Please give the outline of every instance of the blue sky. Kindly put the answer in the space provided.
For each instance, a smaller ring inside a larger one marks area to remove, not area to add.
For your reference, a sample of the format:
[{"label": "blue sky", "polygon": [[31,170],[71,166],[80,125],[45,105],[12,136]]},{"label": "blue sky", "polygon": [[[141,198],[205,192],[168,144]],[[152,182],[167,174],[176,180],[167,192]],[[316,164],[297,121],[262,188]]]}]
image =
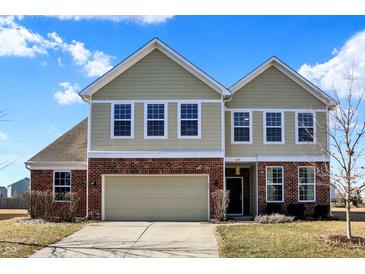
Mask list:
[{"label": "blue sky", "polygon": [[[95,79],[99,75],[129,55],[154,37],[158,37],[186,58],[223,84],[228,87],[274,54],[324,89],[329,89],[332,80],[342,85],[340,71],[350,63],[340,61],[353,59],[363,65],[358,75],[365,75],[365,17],[347,16],[188,16],[159,17],[118,18],[32,17],[0,17],[0,109],[7,112],[6,121],[0,122],[0,161],[17,161],[0,172],[0,185],[7,185],[30,174],[25,168],[23,162],[39,151],[70,128],[87,116],[87,105],[79,102],[75,93]],[[365,76],[360,82],[365,83]]]}]

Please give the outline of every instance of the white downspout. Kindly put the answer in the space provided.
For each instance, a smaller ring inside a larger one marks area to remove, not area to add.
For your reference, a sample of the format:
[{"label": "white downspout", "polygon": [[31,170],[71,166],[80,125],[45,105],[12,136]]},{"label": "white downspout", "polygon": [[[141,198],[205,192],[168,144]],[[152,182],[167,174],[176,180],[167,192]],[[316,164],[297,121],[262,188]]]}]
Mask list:
[{"label": "white downspout", "polygon": [[[222,101],[223,101],[221,105],[221,119],[222,123],[221,127],[222,127],[221,131],[222,145],[222,149],[224,157],[223,160],[224,160],[223,165],[223,190],[226,191],[226,178],[225,173],[226,165],[225,142],[225,135],[226,131],[225,126],[225,102],[228,102],[232,100],[232,97],[230,96],[225,99],[223,95],[222,96]],[[226,212],[224,215],[225,219],[226,217]]]}]

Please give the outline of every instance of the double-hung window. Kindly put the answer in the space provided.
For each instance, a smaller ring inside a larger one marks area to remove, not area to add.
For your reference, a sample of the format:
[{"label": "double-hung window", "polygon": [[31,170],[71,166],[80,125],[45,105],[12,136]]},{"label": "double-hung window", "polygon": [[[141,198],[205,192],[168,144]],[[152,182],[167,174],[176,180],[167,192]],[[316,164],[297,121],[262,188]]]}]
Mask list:
[{"label": "double-hung window", "polygon": [[274,144],[283,144],[284,142],[284,113],[282,112],[265,112],[264,119],[265,128],[264,131],[264,142],[265,144],[269,143]]},{"label": "double-hung window", "polygon": [[314,202],[316,198],[315,197],[315,167],[311,166],[304,166],[306,167],[301,166],[303,167],[298,167],[298,179],[299,197],[299,201],[302,202]]},{"label": "double-hung window", "polygon": [[71,172],[69,171],[55,171],[54,174],[54,201],[68,201],[70,197],[67,194],[71,192]]},{"label": "double-hung window", "polygon": [[145,138],[154,139],[166,139],[167,137],[167,104],[165,103],[145,103]]},{"label": "double-hung window", "polygon": [[299,144],[308,144],[315,143],[315,116],[313,112],[300,112],[296,113],[296,143]]},{"label": "double-hung window", "polygon": [[134,105],[132,104],[113,104],[112,107],[112,124],[111,128],[112,130],[111,134],[111,138],[120,139],[129,139],[134,138]]},{"label": "double-hung window", "polygon": [[179,119],[178,124],[178,138],[199,138],[201,137],[200,120],[200,116],[201,108],[200,103],[179,103],[178,108],[178,115]]},{"label": "double-hung window", "polygon": [[251,116],[252,116],[250,112],[233,112],[232,115],[232,143],[243,144],[248,144],[252,143],[252,127]]},{"label": "double-hung window", "polygon": [[284,180],[283,167],[281,166],[271,167],[267,166],[269,167],[266,167],[266,198],[267,202],[283,202],[284,192]]}]

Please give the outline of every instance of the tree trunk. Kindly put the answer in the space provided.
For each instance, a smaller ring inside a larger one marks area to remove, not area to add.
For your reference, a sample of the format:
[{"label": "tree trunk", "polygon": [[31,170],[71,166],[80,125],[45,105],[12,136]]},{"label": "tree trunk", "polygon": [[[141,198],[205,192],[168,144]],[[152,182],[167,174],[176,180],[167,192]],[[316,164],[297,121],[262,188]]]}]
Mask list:
[{"label": "tree trunk", "polygon": [[349,200],[347,201],[346,202],[346,217],[347,233],[347,237],[349,240],[352,236],[351,226],[350,211],[351,205]]}]

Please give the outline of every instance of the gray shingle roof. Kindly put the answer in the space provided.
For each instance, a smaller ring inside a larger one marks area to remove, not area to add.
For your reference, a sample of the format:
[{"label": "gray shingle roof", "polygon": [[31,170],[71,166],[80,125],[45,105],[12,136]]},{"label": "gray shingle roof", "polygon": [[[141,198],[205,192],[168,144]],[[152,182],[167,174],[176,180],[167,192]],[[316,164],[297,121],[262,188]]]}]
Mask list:
[{"label": "gray shingle roof", "polygon": [[27,161],[30,162],[87,162],[87,126],[88,128],[87,118],[81,122],[67,132]]}]

